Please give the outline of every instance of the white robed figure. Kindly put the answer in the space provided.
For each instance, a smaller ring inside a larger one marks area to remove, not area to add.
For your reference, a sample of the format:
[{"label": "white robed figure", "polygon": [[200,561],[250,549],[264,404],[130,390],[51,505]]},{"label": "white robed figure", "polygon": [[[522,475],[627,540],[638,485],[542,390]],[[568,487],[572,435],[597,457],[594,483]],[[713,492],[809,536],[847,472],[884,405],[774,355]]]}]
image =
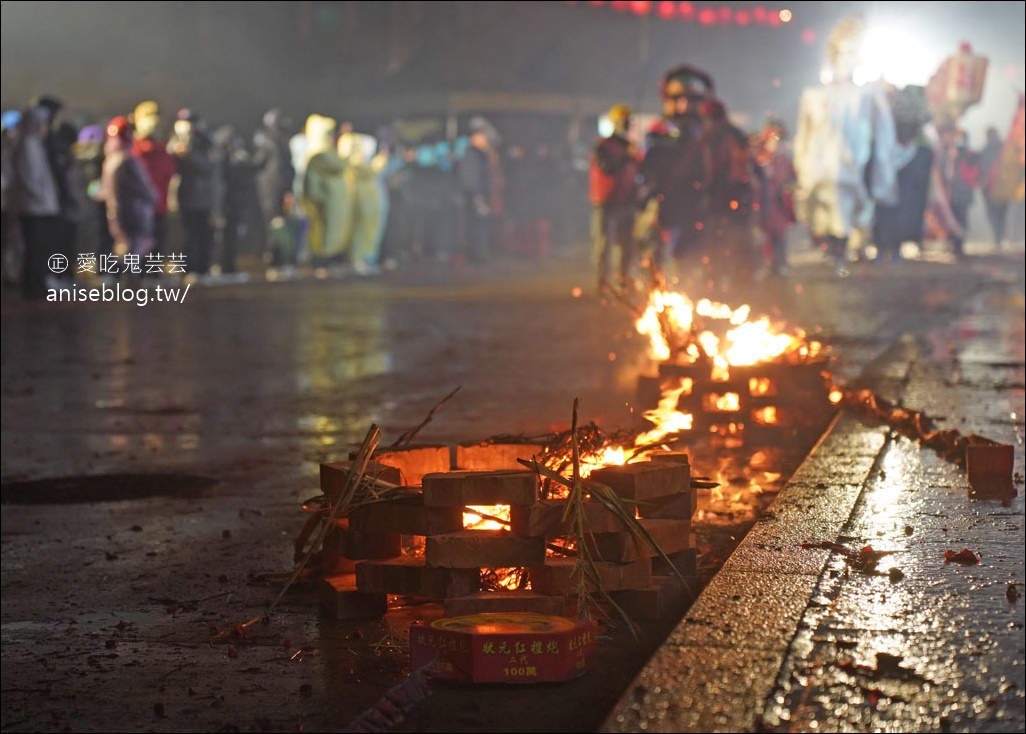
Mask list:
[{"label": "white robed figure", "polygon": [[876,202],[895,204],[897,200],[897,141],[893,117],[884,86],[879,81],[859,86],[854,79],[863,32],[862,19],[855,17],[840,22],[829,38],[829,68],[821,85],[806,88],[802,94],[794,142],[794,163],[797,175],[796,213],[800,221],[807,226],[813,241],[831,256],[839,274],[846,274],[849,241],[855,233],[868,231],[872,224]]}]

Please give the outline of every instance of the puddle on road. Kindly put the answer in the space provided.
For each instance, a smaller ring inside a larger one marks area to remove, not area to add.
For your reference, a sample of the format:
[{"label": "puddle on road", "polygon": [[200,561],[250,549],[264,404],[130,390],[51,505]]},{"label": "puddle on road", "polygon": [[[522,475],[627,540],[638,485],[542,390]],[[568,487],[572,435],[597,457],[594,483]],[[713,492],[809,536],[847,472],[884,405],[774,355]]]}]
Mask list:
[{"label": "puddle on road", "polygon": [[197,496],[219,482],[215,478],[183,474],[105,474],[92,476],[73,476],[12,482],[0,485],[0,504],[69,504],[123,501],[162,496]]}]

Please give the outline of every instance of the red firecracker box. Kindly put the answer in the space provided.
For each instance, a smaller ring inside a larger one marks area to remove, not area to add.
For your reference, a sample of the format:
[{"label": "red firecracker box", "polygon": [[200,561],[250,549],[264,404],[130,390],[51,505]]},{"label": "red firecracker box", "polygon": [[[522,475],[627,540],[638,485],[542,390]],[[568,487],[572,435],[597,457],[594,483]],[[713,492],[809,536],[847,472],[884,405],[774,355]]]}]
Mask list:
[{"label": "red firecracker box", "polygon": [[594,648],[597,624],[596,620],[577,620],[564,617],[523,612],[500,613],[494,612],[441,618],[428,623],[414,621],[410,630],[411,670],[423,668],[436,679],[482,683],[521,683],[562,682],[578,677],[587,671]]}]

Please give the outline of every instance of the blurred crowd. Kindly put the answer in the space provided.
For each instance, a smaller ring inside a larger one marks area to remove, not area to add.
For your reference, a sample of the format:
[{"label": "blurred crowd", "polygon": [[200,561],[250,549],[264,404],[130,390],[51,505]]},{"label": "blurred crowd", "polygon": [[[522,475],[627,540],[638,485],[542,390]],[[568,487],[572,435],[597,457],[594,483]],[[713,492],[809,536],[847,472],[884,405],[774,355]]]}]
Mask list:
[{"label": "blurred crowd", "polygon": [[840,23],[829,40],[830,65],[824,82],[804,90],[793,137],[783,121],[772,117],[752,133],[733,123],[709,73],[686,63],[668,70],[658,84],[662,113],[639,137],[633,129],[631,108],[615,104],[604,117],[609,128],[595,141],[590,161],[590,193],[596,290],[605,299],[654,284],[678,286],[688,294],[719,297],[734,287],[789,274],[788,244],[796,227],[825,255],[839,277],[847,277],[852,260],[894,264],[909,250],[921,253],[927,240],[946,246],[954,263],[965,257],[971,207],[982,201],[993,246],[1006,247],[1013,213],[1021,223],[1024,195],[1023,98],[1006,136],[992,125],[981,148],[973,148],[959,122],[966,109],[980,99],[985,61],[964,47],[944,65],[930,85],[897,87],[883,83],[856,84],[854,77],[862,29],[859,17]]},{"label": "blurred crowd", "polygon": [[[239,282],[256,272],[272,280],[312,273],[370,277],[403,264],[475,265],[505,254],[547,256],[559,242],[590,244],[596,292],[603,298],[646,288],[678,285],[691,294],[719,295],[735,285],[788,276],[788,244],[798,226],[843,277],[853,259],[895,263],[909,243],[945,242],[955,262],[964,257],[970,210],[981,201],[995,246],[1004,246],[1011,218],[1023,205],[1023,100],[1006,136],[994,124],[979,149],[972,146],[959,120],[983,89],[951,85],[972,78],[981,61],[966,48],[947,62],[940,98],[934,85],[898,87],[853,81],[861,21],[841,22],[829,41],[829,73],[822,83],[805,89],[793,133],[782,119],[771,118],[751,132],[735,124],[709,73],[688,63],[670,68],[659,81],[660,114],[640,133],[630,106],[617,103],[600,120],[600,135],[575,147],[562,140],[510,140],[484,116],[471,117],[462,135],[438,128],[413,134],[398,121],[367,133],[327,115],[310,114],[298,130],[279,108],[268,109],[250,136],[228,125],[213,126],[198,111],[184,106],[168,115],[151,99],[95,124],[73,125],[60,99],[47,94],[3,115],[3,275],[28,299],[40,299],[83,278],[151,284],[168,277],[199,283]],[[239,267],[241,255],[253,255],[259,269]]]},{"label": "blurred crowd", "polygon": [[[393,124],[368,133],[356,131],[350,123],[311,113],[297,131],[280,108],[269,109],[249,137],[229,125],[213,127],[195,109],[177,108],[168,121],[156,101],[148,100],[99,124],[76,125],[66,117],[61,99],[47,93],[3,115],[3,271],[5,284],[18,286],[26,299],[44,298],[49,291],[85,279],[153,284],[173,274],[182,281],[209,284],[246,281],[255,271],[269,279],[286,279],[306,274],[372,276],[404,264],[430,263],[443,266],[486,262],[501,253],[549,255],[555,242],[587,239],[586,152],[575,164],[570,147],[543,142],[505,144],[496,126],[483,116],[472,117],[463,136],[429,135],[409,142]],[[258,262],[258,268],[240,266],[243,254]]]}]

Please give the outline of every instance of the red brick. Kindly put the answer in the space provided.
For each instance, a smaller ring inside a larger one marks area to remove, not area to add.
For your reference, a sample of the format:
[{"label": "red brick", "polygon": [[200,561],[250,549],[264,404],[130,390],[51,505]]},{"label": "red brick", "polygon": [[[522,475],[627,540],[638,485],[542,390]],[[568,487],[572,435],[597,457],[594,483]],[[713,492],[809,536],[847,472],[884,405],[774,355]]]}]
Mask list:
[{"label": "red brick", "polygon": [[[530,568],[529,574],[532,590],[543,595],[565,595],[578,593],[579,578],[573,574],[576,562],[575,558],[565,558],[551,557],[546,559],[543,565]],[[633,588],[645,588],[651,584],[652,572],[651,560],[646,558],[629,563],[616,563],[595,561],[594,566],[597,573],[599,586],[606,591]],[[592,591],[598,591],[590,580],[587,587]]]},{"label": "red brick", "polygon": [[496,471],[456,471],[426,474],[423,478],[424,506],[429,507],[480,505],[531,505],[538,501],[539,479],[536,473],[529,471],[500,470]]},{"label": "red brick", "polygon": [[373,461],[398,469],[401,477],[401,484],[405,486],[420,486],[424,474],[449,471],[452,467],[451,448],[447,445],[429,445],[380,451],[374,453]]},{"label": "red brick", "polygon": [[538,444],[524,444],[506,443],[484,444],[476,444],[461,444],[456,446],[456,461],[455,468],[459,470],[485,471],[500,470],[522,470],[526,468],[517,460],[522,459],[529,461],[536,455],[541,455],[546,447]]},{"label": "red brick", "polygon": [[455,597],[444,600],[444,612],[446,616],[460,616],[472,614],[490,613],[527,612],[547,615],[564,616],[566,605],[564,596],[541,595],[529,590],[496,590],[478,592],[468,596]]},{"label": "red brick", "polygon": [[646,620],[675,619],[681,616],[688,602],[694,598],[694,590],[686,586],[675,576],[653,576],[651,585],[643,588],[617,590],[609,592],[611,597],[630,618],[641,621]]},{"label": "red brick", "polygon": [[645,454],[646,459],[654,462],[663,461],[689,465],[689,453],[682,451],[652,451]]},{"label": "red brick", "polygon": [[696,510],[698,501],[697,490],[689,488],[687,491],[666,497],[649,500],[637,504],[639,514],[642,518],[655,519],[690,519]]},{"label": "red brick", "polygon": [[[666,553],[669,560],[681,575],[688,579],[697,576],[697,550],[695,537],[693,533],[690,540],[690,547],[673,553]],[[661,557],[655,557],[653,561],[653,572],[660,575],[674,575],[673,570]]]},{"label": "red brick", "polygon": [[[355,463],[354,461],[342,461],[338,462],[320,463],[320,485],[322,493],[332,499],[338,498],[346,487]],[[400,485],[400,474],[395,468],[374,462],[368,462],[363,476],[367,479],[374,479],[396,485]]]},{"label": "red brick", "polygon": [[[660,555],[645,540],[638,538],[630,531],[597,534],[587,536],[595,556],[603,561],[628,562],[643,558],[652,558]],[[694,546],[690,520],[670,519],[642,519],[639,523],[659,549],[668,555]]]},{"label": "red brick", "polygon": [[343,574],[324,578],[319,589],[320,606],[334,619],[342,621],[381,618],[387,613],[387,595],[383,593],[368,593],[357,590],[355,574]]},{"label": "red brick", "polygon": [[513,568],[543,564],[545,553],[545,538],[531,538],[519,536],[504,530],[465,530],[454,533],[427,536],[425,543],[425,558],[428,566],[446,568]]},{"label": "red brick", "polygon": [[402,537],[400,533],[355,530],[351,527],[343,533],[343,554],[354,560],[379,559],[386,559],[398,557],[402,554]]},{"label": "red brick", "polygon": [[480,569],[456,569],[427,567],[423,558],[404,556],[396,559],[359,561],[356,566],[356,583],[359,590],[374,593],[381,593],[410,596],[424,596],[436,599],[467,595],[478,591],[480,586]]},{"label": "red brick", "polygon": [[347,531],[348,520],[344,518],[339,520],[327,530],[322,543],[321,555],[324,573],[331,575],[355,573],[355,561],[344,554],[344,537]]},{"label": "red brick", "polygon": [[[543,500],[528,507],[514,505],[510,507],[511,530],[516,534],[532,537],[544,536],[550,538],[566,535],[567,527],[562,518],[568,500]],[[621,517],[599,501],[584,501],[582,505],[585,526],[593,532],[616,532],[625,529]]]},{"label": "red brick", "polygon": [[369,531],[384,531],[388,530],[407,535],[427,535],[459,531],[463,528],[463,513],[461,507],[441,507],[425,508],[422,494],[397,499],[363,505],[352,508],[349,513],[350,526],[354,529]]},{"label": "red brick", "polygon": [[671,462],[656,462],[646,461],[617,466],[600,467],[592,472],[589,479],[610,487],[620,497],[628,500],[645,501],[679,493],[690,487],[690,473],[688,465]]}]

